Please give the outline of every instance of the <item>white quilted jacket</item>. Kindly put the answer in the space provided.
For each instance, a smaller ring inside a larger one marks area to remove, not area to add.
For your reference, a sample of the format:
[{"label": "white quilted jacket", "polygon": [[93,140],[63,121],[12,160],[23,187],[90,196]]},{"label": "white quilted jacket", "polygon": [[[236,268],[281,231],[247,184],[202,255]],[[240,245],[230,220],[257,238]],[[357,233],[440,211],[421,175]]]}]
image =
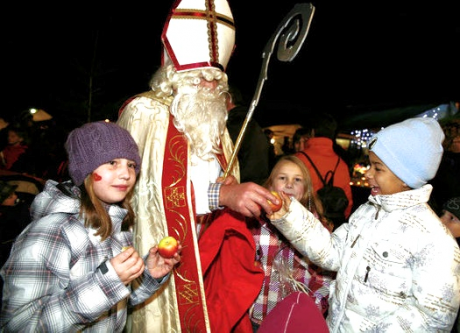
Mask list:
[{"label": "white quilted jacket", "polygon": [[280,219],[272,222],[292,243],[301,252],[317,264],[328,270],[338,271],[337,278],[331,287],[329,315],[327,321],[331,332],[450,332],[459,307],[460,297],[460,252],[457,244],[451,235],[427,204],[432,189],[432,185],[426,185],[421,188],[390,195],[372,196],[351,215],[349,223],[345,223],[331,235],[312,214],[294,199],[287,214]]}]

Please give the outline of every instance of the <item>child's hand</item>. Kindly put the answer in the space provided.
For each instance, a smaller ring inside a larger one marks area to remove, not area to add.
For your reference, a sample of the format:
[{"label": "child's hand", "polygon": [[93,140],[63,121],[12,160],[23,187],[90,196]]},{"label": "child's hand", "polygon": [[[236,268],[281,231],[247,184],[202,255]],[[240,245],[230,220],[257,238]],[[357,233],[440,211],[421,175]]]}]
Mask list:
[{"label": "child's hand", "polygon": [[279,219],[283,216],[289,211],[289,207],[291,203],[291,201],[290,197],[283,192],[279,192],[281,199],[283,202],[281,209],[276,212],[274,212],[270,215],[267,215],[267,217],[271,220],[275,220]]},{"label": "child's hand", "polygon": [[130,247],[111,259],[110,262],[122,282],[126,285],[138,277],[143,273],[145,266],[143,261],[134,247]]},{"label": "child's hand", "polygon": [[163,277],[170,272],[171,272],[175,265],[181,261],[180,253],[183,248],[179,242],[178,250],[172,258],[165,258],[161,256],[158,252],[158,245],[156,245],[149,250],[149,254],[147,260],[147,267],[152,277],[157,279]]}]

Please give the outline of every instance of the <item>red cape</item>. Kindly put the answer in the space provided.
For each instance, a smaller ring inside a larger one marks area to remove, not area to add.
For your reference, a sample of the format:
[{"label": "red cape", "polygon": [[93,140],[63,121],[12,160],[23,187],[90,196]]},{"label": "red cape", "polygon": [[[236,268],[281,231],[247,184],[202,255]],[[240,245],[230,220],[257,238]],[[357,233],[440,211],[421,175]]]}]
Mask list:
[{"label": "red cape", "polygon": [[200,257],[204,276],[204,284],[207,307],[212,332],[245,332],[252,333],[252,327],[248,312],[259,293],[264,279],[264,273],[260,265],[255,259],[256,249],[253,237],[246,225],[244,218],[226,209],[218,212],[209,227],[204,231],[199,240]]}]

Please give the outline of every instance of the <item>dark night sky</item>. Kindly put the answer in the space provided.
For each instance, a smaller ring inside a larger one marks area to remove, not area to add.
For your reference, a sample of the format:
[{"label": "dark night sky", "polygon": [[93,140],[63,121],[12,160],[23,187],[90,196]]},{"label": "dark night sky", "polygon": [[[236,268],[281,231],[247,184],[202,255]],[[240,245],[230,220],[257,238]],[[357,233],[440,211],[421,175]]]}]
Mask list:
[{"label": "dark night sky", "polygon": [[[427,5],[401,0],[395,6],[385,2],[346,2],[332,3],[312,2],[316,8],[309,34],[297,57],[290,63],[281,63],[272,55],[266,81],[254,117],[264,122],[290,122],[301,118],[311,110],[328,110],[340,119],[366,110],[425,103],[442,103],[460,99],[460,42],[460,1],[437,1]],[[96,69],[93,84],[93,115],[116,118],[117,109],[126,98],[148,89],[149,78],[159,66],[161,48],[160,35],[170,5],[170,1],[160,0],[146,4],[136,1],[121,4],[99,5],[67,4],[65,10],[45,5],[26,5],[18,2],[1,23],[3,66],[3,114],[18,114],[32,106],[44,109],[57,119],[79,122],[84,121],[84,104],[88,97],[88,74],[95,51]],[[248,99],[252,99],[261,68],[263,49],[281,21],[297,1],[286,0],[272,6],[266,1],[232,1],[231,5],[236,25],[236,48],[227,70],[231,83],[238,85]]]}]

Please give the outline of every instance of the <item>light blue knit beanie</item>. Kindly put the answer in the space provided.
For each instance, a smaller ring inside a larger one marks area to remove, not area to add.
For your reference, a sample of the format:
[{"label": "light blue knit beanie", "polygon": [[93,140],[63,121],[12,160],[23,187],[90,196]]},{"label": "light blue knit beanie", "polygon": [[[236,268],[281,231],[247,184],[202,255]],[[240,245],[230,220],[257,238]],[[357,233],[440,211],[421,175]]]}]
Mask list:
[{"label": "light blue knit beanie", "polygon": [[410,187],[415,189],[424,185],[436,175],[443,153],[442,143],[444,139],[444,133],[437,120],[430,118],[411,118],[384,128],[374,135],[369,144],[369,150],[375,153],[384,164],[400,179]]}]

